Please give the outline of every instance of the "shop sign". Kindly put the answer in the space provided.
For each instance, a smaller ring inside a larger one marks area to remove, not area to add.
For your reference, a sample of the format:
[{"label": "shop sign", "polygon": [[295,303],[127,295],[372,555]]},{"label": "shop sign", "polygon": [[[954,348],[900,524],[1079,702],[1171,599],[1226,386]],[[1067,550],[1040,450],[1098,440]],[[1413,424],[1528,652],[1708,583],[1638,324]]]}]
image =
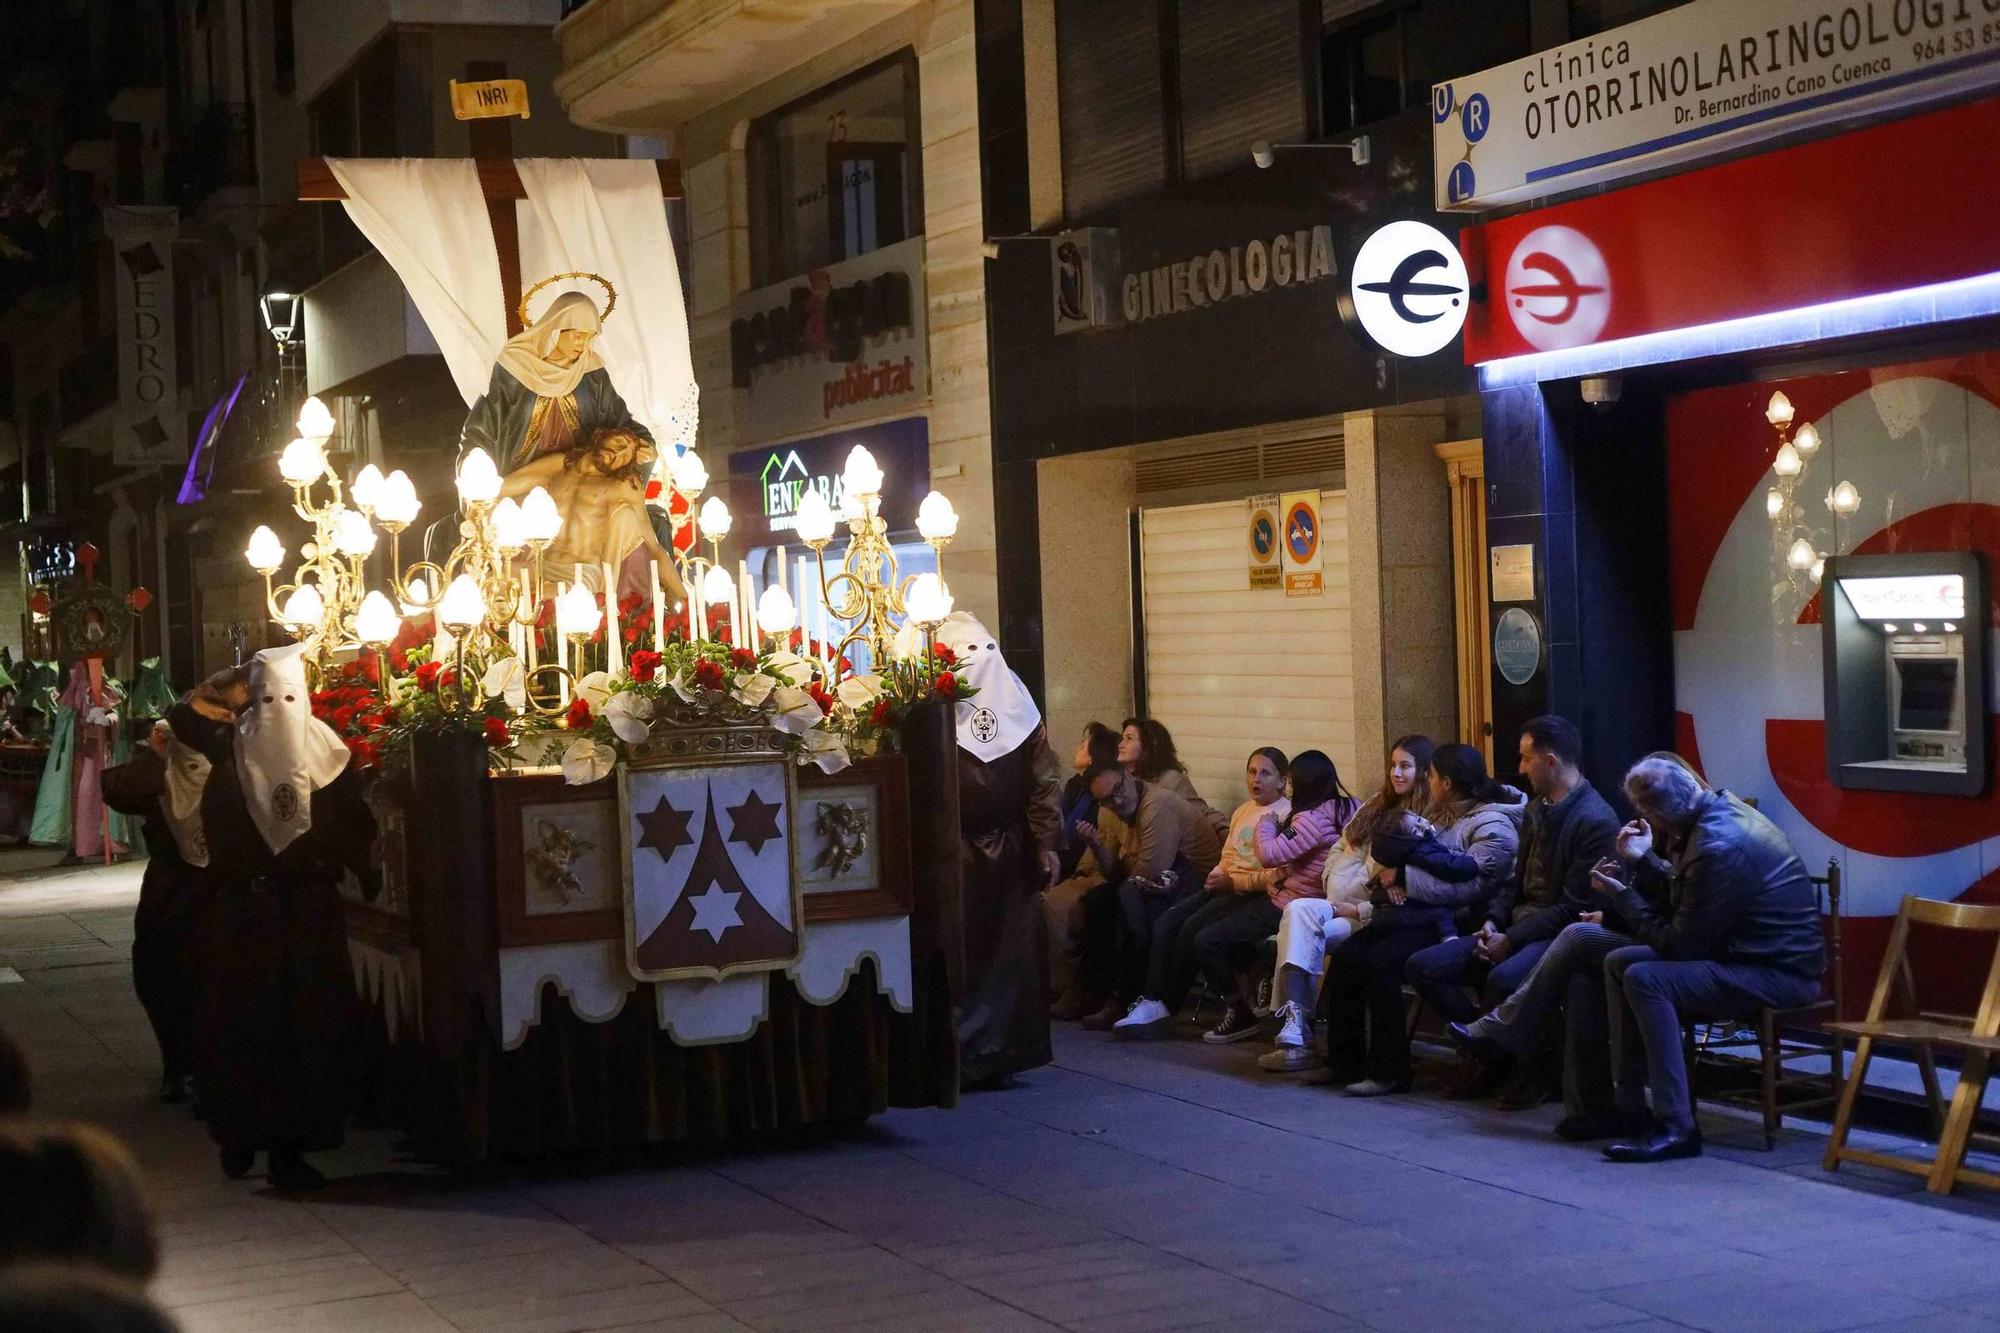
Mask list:
[{"label": "shop sign", "polygon": [[1488,275],[1464,331],[1465,360],[1474,364],[1661,333],[1702,347],[1705,325],[1908,291],[1988,275],[2000,250],[2000,214],[1982,183],[2000,176],[2000,145],[1994,98],[1882,124],[1464,228],[1458,240],[1470,270]]},{"label": "shop sign", "polygon": [[731,328],[732,382],[745,392],[738,424],[754,437],[794,434],[842,422],[873,418],[922,405],[929,395],[922,236],[744,295],[735,304]]},{"label": "shop sign", "polygon": [[2000,83],[2000,2],[1981,0],[1696,0],[1634,23],[1432,88],[1435,200],[1440,211],[1478,211],[1649,172],[1773,137],[1850,120],[1861,112],[1921,103]]},{"label": "shop sign", "polygon": [[1053,328],[1058,335],[1116,326],[1121,312],[1117,287],[1120,272],[1118,234],[1115,228],[1100,227],[1071,230],[1054,235],[1049,246],[1053,300]]},{"label": "shop sign", "polygon": [[1280,526],[1282,520],[1281,499],[1277,493],[1251,496],[1246,502],[1249,556],[1248,587],[1252,590],[1275,590],[1281,586],[1283,577]]},{"label": "shop sign", "polygon": [[754,487],[755,501],[748,514],[738,511],[735,530],[752,546],[788,542],[795,527],[799,502],[808,489],[816,491],[836,513],[841,512],[845,495],[840,481],[849,454],[856,445],[867,446],[886,475],[880,510],[891,534],[914,528],[917,507],[931,486],[926,418],[917,417],[856,428],[774,446],[740,451],[730,455],[728,472],[739,488]]},{"label": "shop sign", "polygon": [[31,585],[41,586],[60,582],[76,575],[78,566],[75,542],[44,538],[32,542],[27,549],[28,580]]},{"label": "shop sign", "polygon": [[1324,560],[1320,519],[1320,493],[1315,491],[1285,493],[1281,498],[1284,586],[1287,597],[1320,596],[1324,590],[1323,566]]},{"label": "shop sign", "polygon": [[1137,323],[1330,277],[1335,271],[1332,225],[1323,224],[1207,251],[1189,258],[1126,274],[1121,291],[1125,322]]},{"label": "shop sign", "polygon": [[1422,357],[1439,351],[1456,337],[1468,314],[1471,283],[1454,239],[1426,223],[1402,219],[1377,230],[1363,243],[1352,265],[1348,295],[1341,308],[1363,339],[1382,352],[1404,357]]},{"label": "shop sign", "polygon": [[1533,678],[1540,666],[1542,653],[1542,638],[1539,624],[1528,610],[1518,607],[1511,607],[1500,615],[1495,627],[1493,652],[1495,667],[1503,679],[1513,685],[1523,685]]},{"label": "shop sign", "polygon": [[117,324],[119,395],[112,426],[114,463],[127,467],[178,465],[186,460],[186,418],[180,407],[175,338],[173,244],[178,232],[178,213],[172,207],[106,206],[104,225],[113,250]]}]

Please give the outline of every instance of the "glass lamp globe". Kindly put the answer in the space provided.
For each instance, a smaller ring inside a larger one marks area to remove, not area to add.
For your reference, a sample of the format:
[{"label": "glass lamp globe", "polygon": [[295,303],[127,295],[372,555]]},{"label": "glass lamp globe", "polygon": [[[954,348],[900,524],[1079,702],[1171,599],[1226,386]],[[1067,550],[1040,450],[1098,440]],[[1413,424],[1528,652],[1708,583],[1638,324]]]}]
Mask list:
[{"label": "glass lamp globe", "polygon": [[279,470],[284,480],[295,486],[307,485],[318,479],[325,471],[326,457],[320,441],[302,436],[287,444],[279,459]]},{"label": "glass lamp globe", "polygon": [[1775,474],[1782,478],[1796,477],[1803,468],[1803,460],[1792,444],[1788,442],[1780,446],[1773,461],[1772,468]]},{"label": "glass lamp globe", "polygon": [[495,543],[502,552],[512,552],[520,550],[527,542],[527,526],[522,507],[511,496],[500,500],[493,509],[492,518]]},{"label": "glass lamp globe", "polygon": [[596,599],[580,582],[573,585],[556,599],[558,632],[566,637],[592,634],[602,621],[602,611]]},{"label": "glass lamp globe", "polygon": [[469,575],[461,574],[447,588],[437,610],[437,618],[447,627],[462,633],[483,621],[486,613],[485,599],[478,585]]},{"label": "glass lamp globe", "polygon": [[1792,445],[1802,457],[1810,458],[1820,446],[1821,438],[1815,426],[1809,422],[1799,427],[1793,436]]},{"label": "glass lamp globe", "polygon": [[405,472],[399,469],[391,472],[384,479],[375,504],[376,517],[382,524],[398,529],[406,527],[414,521],[421,509],[413,484]]},{"label": "glass lamp globe", "polygon": [[835,516],[824,497],[818,491],[808,487],[800,498],[795,517],[795,529],[802,541],[809,543],[823,543],[831,539],[835,526]]},{"label": "glass lamp globe", "polygon": [[465,455],[458,469],[456,487],[462,500],[469,504],[489,504],[498,496],[501,482],[499,473],[490,455],[482,447],[475,447]]},{"label": "glass lamp globe", "polygon": [[421,576],[411,579],[399,604],[403,616],[414,619],[429,615],[433,612],[433,596],[426,579]]},{"label": "glass lamp globe", "polygon": [[934,542],[948,540],[954,536],[958,528],[959,518],[947,497],[937,490],[931,490],[920,504],[916,519],[919,534],[927,541]]},{"label": "glass lamp globe", "polygon": [[1804,572],[1810,570],[1820,556],[1804,538],[1798,538],[1790,547],[1787,556],[1787,563],[1795,571]]},{"label": "glass lamp globe", "polygon": [[766,588],[758,600],[756,611],[758,625],[766,634],[779,635],[788,633],[797,626],[798,619],[796,607],[786,590],[774,584]]},{"label": "glass lamp globe", "polygon": [[709,479],[705,466],[697,453],[690,449],[674,456],[668,465],[669,476],[674,488],[690,499],[697,498],[706,487]]},{"label": "glass lamp globe", "polygon": [[526,540],[530,542],[552,542],[559,535],[563,520],[549,492],[544,487],[538,486],[531,490],[520,506]]},{"label": "glass lamp globe", "polygon": [[1850,515],[1856,512],[1860,504],[1860,497],[1857,489],[1850,481],[1842,480],[1835,485],[1828,494],[1827,501],[1828,507],[1837,514]]},{"label": "glass lamp globe", "polygon": [[727,572],[719,567],[712,566],[705,575],[702,582],[702,595],[707,603],[712,604],[729,602],[735,591],[735,582]]},{"label": "glass lamp globe", "polygon": [[321,445],[333,434],[335,427],[334,418],[323,402],[316,395],[308,398],[302,406],[297,419],[297,425],[301,436]]},{"label": "glass lamp globe", "polygon": [[1774,391],[1767,404],[1766,419],[1773,427],[1782,430],[1794,420],[1795,410],[1787,395],[1780,391]]},{"label": "glass lamp globe", "polygon": [[336,551],[345,556],[364,558],[372,552],[377,542],[376,534],[366,515],[358,510],[342,508],[334,519],[333,540]]},{"label": "glass lamp globe", "polygon": [[385,479],[379,468],[370,462],[357,473],[350,484],[350,496],[355,506],[364,511],[373,511],[380,500]]},{"label": "glass lamp globe", "polygon": [[910,619],[923,627],[934,627],[944,621],[951,613],[954,599],[937,574],[926,572],[916,576],[905,599],[905,608]]},{"label": "glass lamp globe", "polygon": [[318,626],[324,615],[324,602],[315,584],[305,584],[294,590],[279,614],[281,622],[295,630],[303,630]]},{"label": "glass lamp globe", "polygon": [[724,539],[731,530],[733,520],[726,504],[720,496],[711,496],[701,504],[699,512],[699,523],[704,535],[713,539]]},{"label": "glass lamp globe", "polygon": [[356,613],[356,633],[361,642],[373,646],[386,645],[396,638],[402,623],[394,606],[381,591],[370,591],[363,600]]},{"label": "glass lamp globe", "polygon": [[268,575],[276,571],[285,558],[285,548],[269,526],[259,526],[253,533],[246,548],[245,555],[250,566],[258,573]]},{"label": "glass lamp globe", "polygon": [[859,496],[879,495],[884,481],[883,471],[865,445],[856,445],[851,451],[846,461],[842,476],[844,491]]}]

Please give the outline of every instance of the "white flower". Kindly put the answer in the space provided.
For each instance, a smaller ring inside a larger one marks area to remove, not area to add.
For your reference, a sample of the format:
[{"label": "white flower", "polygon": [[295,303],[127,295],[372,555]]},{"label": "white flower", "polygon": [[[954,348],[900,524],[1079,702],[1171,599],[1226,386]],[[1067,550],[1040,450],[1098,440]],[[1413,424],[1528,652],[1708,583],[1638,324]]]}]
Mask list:
[{"label": "white flower", "polygon": [[803,687],[811,682],[815,670],[810,662],[788,651],[780,650],[770,656],[767,662],[767,669],[787,685]]},{"label": "white flower", "polygon": [[850,766],[851,760],[843,743],[839,737],[823,729],[814,729],[806,732],[804,738],[805,752],[808,759],[819,767],[822,772],[829,775],[839,772]]},{"label": "white flower", "polygon": [[764,703],[778,683],[774,677],[758,672],[744,678],[731,692],[732,696],[740,702],[751,707],[756,707]]},{"label": "white flower", "polygon": [[527,699],[527,685],[525,669],[518,657],[507,657],[496,660],[488,668],[481,683],[487,698],[503,696],[508,707],[517,711],[524,710]]},{"label": "white flower", "polygon": [[576,684],[576,694],[587,702],[594,712],[602,712],[605,704],[611,694],[613,679],[606,671],[593,671],[580,679]]},{"label": "white flower", "polygon": [[700,702],[702,694],[691,687],[686,678],[686,672],[682,671],[673,676],[668,683],[670,687],[683,702],[693,704]]},{"label": "white flower", "polygon": [[836,695],[840,703],[857,713],[861,712],[885,693],[885,685],[879,674],[851,675],[837,686]]},{"label": "white flower", "polygon": [[615,752],[607,745],[585,738],[572,743],[564,752],[561,759],[561,766],[567,785],[583,785],[600,780],[611,773],[616,757]]},{"label": "white flower", "polygon": [[771,697],[775,712],[771,722],[774,727],[785,734],[794,735],[803,733],[821,721],[823,716],[818,705],[807,690],[788,685],[781,685],[774,690]]},{"label": "white flower", "polygon": [[618,738],[628,744],[642,743],[649,734],[649,721],[653,713],[653,703],[648,697],[629,690],[613,694],[605,704],[602,714]]}]

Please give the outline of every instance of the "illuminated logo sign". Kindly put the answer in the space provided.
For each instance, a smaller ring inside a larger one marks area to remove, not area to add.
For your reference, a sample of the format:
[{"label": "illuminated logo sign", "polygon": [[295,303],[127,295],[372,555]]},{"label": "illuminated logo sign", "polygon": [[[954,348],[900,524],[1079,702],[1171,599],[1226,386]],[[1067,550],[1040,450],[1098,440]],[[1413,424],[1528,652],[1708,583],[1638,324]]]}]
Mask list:
[{"label": "illuminated logo sign", "polygon": [[1504,304],[1520,336],[1539,350],[1554,350],[1594,342],[1608,321],[1612,301],[1609,272],[1601,251],[1586,235],[1570,227],[1550,224],[1527,233],[1515,248],[1508,263],[1504,283]]},{"label": "illuminated logo sign", "polygon": [[1839,586],[1859,618],[1867,620],[1931,619],[1957,621],[1965,616],[1965,594],[1963,576],[1955,574],[1888,576],[1838,579]]},{"label": "illuminated logo sign", "polygon": [[808,489],[817,491],[837,514],[841,511],[844,496],[839,475],[811,474],[795,448],[770,452],[760,474],[762,507],[769,529],[774,532],[794,530],[799,502]]},{"label": "illuminated logo sign", "polygon": [[[896,269],[837,286],[831,273],[820,269],[789,289],[784,302],[731,322],[732,378],[737,387],[750,388],[756,370],[798,356],[834,362],[855,362],[862,356],[865,342],[894,330],[913,327],[912,285],[908,275]],[[901,370],[906,384],[911,374],[907,365]]]},{"label": "illuminated logo sign", "polygon": [[1372,234],[1357,253],[1352,269],[1349,302],[1361,333],[1371,344],[1395,356],[1416,357],[1438,352],[1456,337],[1466,318],[1470,285],[1464,262],[1451,238],[1428,224],[1408,220],[1391,223]]}]

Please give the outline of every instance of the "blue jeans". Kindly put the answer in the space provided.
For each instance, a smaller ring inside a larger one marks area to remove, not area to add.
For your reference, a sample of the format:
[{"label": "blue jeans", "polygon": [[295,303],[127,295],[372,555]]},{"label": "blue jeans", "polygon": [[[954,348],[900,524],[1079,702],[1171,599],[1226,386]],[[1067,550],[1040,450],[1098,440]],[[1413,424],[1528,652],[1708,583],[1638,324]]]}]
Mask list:
[{"label": "blue jeans", "polygon": [[[1550,943],[1540,940],[1523,946],[1494,966],[1476,957],[1477,936],[1464,935],[1413,953],[1404,967],[1404,977],[1433,1009],[1450,1021],[1469,1024],[1524,982]],[[1465,990],[1469,986],[1481,986],[1485,1004],[1476,1006]]]}]

